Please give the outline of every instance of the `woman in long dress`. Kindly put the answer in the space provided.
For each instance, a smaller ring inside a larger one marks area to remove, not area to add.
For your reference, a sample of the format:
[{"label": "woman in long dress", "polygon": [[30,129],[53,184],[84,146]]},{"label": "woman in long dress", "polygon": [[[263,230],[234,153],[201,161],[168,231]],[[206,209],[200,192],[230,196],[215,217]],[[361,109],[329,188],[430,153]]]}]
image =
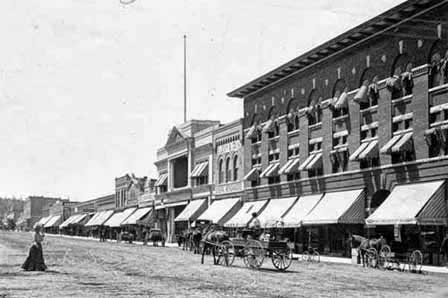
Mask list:
[{"label": "woman in long dress", "polygon": [[29,271],[45,271],[47,268],[44,261],[43,255],[42,244],[44,237],[44,235],[42,231],[42,227],[39,225],[35,227],[34,241],[29,251],[29,254],[26,260],[22,266],[22,269]]}]

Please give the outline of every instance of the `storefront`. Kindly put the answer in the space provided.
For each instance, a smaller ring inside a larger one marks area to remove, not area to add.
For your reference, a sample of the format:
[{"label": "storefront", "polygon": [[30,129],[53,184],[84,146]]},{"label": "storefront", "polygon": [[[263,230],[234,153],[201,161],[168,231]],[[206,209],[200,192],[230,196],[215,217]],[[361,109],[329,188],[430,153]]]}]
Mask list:
[{"label": "storefront", "polygon": [[231,198],[218,200],[213,201],[211,205],[198,217],[197,221],[204,221],[222,226],[223,226],[226,221],[230,219],[233,215],[237,213],[241,206],[241,202],[240,198]]},{"label": "storefront", "polygon": [[113,215],[114,211],[115,210],[108,210],[104,211],[100,211],[94,214],[90,219],[85,225],[85,226],[89,231],[89,236],[94,237],[99,237],[99,228],[102,227],[105,222]]},{"label": "storefront", "polygon": [[382,235],[387,241],[393,252],[405,254],[409,251],[417,249],[421,250],[424,256],[423,260],[425,264],[437,265],[441,264],[440,246],[447,230],[447,224],[448,216],[446,198],[446,183],[443,179],[436,181],[426,182],[411,184],[404,184],[395,186],[390,194],[382,204],[366,220],[367,225],[373,228],[376,237]]},{"label": "storefront", "polygon": [[126,219],[122,222],[120,226],[121,226],[123,230],[129,232],[133,234],[135,238],[134,239],[138,241],[143,240],[143,225],[139,224],[140,221],[145,218],[151,213],[152,213],[152,208],[150,207],[145,207],[143,208],[139,208]]},{"label": "storefront", "polygon": [[105,227],[107,227],[109,236],[112,239],[121,240],[120,237],[121,231],[122,233],[121,223],[126,220],[129,216],[135,212],[137,208],[128,208],[120,212],[118,212],[112,215],[104,224]]}]

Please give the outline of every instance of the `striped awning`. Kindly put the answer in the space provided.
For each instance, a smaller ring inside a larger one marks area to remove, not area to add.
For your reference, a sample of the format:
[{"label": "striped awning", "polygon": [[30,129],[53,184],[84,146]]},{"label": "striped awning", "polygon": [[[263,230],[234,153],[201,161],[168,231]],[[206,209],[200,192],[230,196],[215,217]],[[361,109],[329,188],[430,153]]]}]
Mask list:
[{"label": "striped awning", "polygon": [[208,175],[208,161],[207,161],[199,163],[195,166],[191,174],[192,179],[193,178],[196,178],[206,176]]},{"label": "striped awning", "polygon": [[306,169],[309,170],[314,169],[322,165],[322,153],[317,153],[311,161],[306,165]]},{"label": "striped awning", "polygon": [[104,224],[112,215],[114,212],[114,210],[105,210],[107,211],[102,211],[95,213],[95,215],[87,222],[85,226],[100,226]]},{"label": "striped awning", "polygon": [[282,218],[291,208],[296,201],[298,197],[291,197],[287,198],[271,199],[263,210],[258,217],[261,224],[261,227],[265,228],[278,227],[282,227],[283,223]]},{"label": "striped awning", "polygon": [[48,228],[55,227],[59,226],[59,225],[61,222],[62,217],[61,215],[57,215],[55,216],[51,216],[51,218],[45,223],[44,228]]},{"label": "striped awning", "polygon": [[152,211],[152,208],[150,207],[146,207],[144,208],[140,208],[138,209],[120,224],[123,225],[136,225],[138,220],[140,220],[145,217],[148,213]]},{"label": "striped awning", "polygon": [[240,198],[231,198],[229,199],[215,200],[208,208],[204,213],[199,216],[197,220],[203,220],[218,224],[223,224],[226,216],[232,210],[236,207],[240,200]]},{"label": "striped awning", "polygon": [[105,222],[104,225],[110,227],[120,227],[121,223],[125,221],[131,214],[135,212],[136,208],[128,208],[124,210],[116,213]]},{"label": "striped awning", "polygon": [[161,174],[158,179],[154,185],[154,186],[158,187],[156,186],[162,186],[167,185],[168,174],[166,172],[165,174]]},{"label": "striped awning", "polygon": [[68,225],[78,224],[87,217],[87,214],[85,213],[81,213],[83,214],[76,214],[71,216],[60,225],[59,228],[62,228],[70,226]]},{"label": "striped awning", "polygon": [[264,176],[262,176],[260,175],[261,178],[266,178],[276,176],[278,175],[279,165],[279,163],[277,162],[269,165],[269,170],[267,170]]},{"label": "striped awning", "polygon": [[363,142],[353,153],[349,158],[350,161],[354,161],[358,160],[360,154],[368,147],[369,143],[370,142]]},{"label": "striped awning", "polygon": [[273,163],[269,164],[262,172],[261,171],[260,178],[264,178],[267,177],[267,173],[276,165]]},{"label": "striped awning", "polygon": [[283,223],[283,227],[288,228],[297,227],[301,226],[301,222],[318,203],[323,196],[323,194],[317,194],[315,195],[301,196],[298,200],[282,219]]},{"label": "striped awning", "polygon": [[298,158],[294,158],[289,160],[288,161],[283,167],[282,166],[278,172],[278,174],[290,174],[295,173],[299,171],[300,159]]},{"label": "striped awning", "polygon": [[246,181],[251,181],[255,180],[259,177],[260,173],[260,172],[259,168],[255,167],[257,168],[252,168],[246,176],[244,176],[243,180]]},{"label": "striped awning", "polygon": [[246,227],[252,218],[252,213],[256,213],[259,214],[259,213],[266,205],[268,201],[269,200],[260,200],[262,201],[258,201],[248,202],[244,203],[240,210],[229,220],[223,225],[226,227]]},{"label": "striped awning", "polygon": [[44,226],[51,218],[51,216],[45,216],[47,217],[42,217],[35,225],[35,226],[39,225],[40,226]]},{"label": "striped awning", "polygon": [[206,209],[207,205],[207,199],[198,199],[196,200],[192,200],[184,209],[175,219],[175,221],[193,221]]},{"label": "striped awning", "polygon": [[326,193],[316,206],[312,210],[302,221],[302,225],[340,224],[364,224],[365,215],[365,193],[364,189]]},{"label": "striped awning", "polygon": [[391,150],[392,152],[409,151],[412,149],[412,138],[413,134],[414,133],[410,132],[403,135],[402,136],[395,144],[392,148]]},{"label": "striped awning", "polygon": [[361,160],[372,157],[373,156],[378,154],[378,149],[379,151],[378,144],[378,140],[374,140],[370,142],[369,142],[367,147],[359,154],[358,159]]},{"label": "striped awning", "polygon": [[437,181],[399,185],[395,187],[386,199],[365,222],[369,225],[394,225],[417,224],[446,225],[448,216],[447,205],[445,199],[445,180],[439,180]]},{"label": "striped awning", "polygon": [[303,171],[307,169],[306,168],[311,161],[315,158],[317,154],[315,153],[310,154],[307,158],[303,163],[301,163],[298,169],[299,171]]}]

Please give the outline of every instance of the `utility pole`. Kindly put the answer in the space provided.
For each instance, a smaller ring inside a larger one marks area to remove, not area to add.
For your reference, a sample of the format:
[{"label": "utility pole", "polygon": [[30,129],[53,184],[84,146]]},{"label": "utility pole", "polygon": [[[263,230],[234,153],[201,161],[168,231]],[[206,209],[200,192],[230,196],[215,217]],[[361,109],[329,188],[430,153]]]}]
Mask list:
[{"label": "utility pole", "polygon": [[184,124],[187,120],[187,89],[186,72],[186,40],[187,36],[185,34],[184,36]]}]

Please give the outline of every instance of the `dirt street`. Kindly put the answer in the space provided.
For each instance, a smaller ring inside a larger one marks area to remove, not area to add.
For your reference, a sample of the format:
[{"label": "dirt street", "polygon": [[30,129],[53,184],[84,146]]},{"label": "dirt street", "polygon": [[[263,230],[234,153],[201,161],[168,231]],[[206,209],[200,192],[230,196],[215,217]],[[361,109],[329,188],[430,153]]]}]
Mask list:
[{"label": "dirt street", "polygon": [[310,264],[294,261],[287,273],[274,272],[271,261],[266,259],[262,270],[257,271],[246,269],[241,260],[237,259],[232,267],[213,266],[211,257],[207,258],[205,265],[201,265],[199,256],[176,248],[146,247],[138,245],[107,243],[101,243],[93,241],[52,237],[46,237],[44,248],[44,257],[49,268],[49,272],[25,272],[20,269],[20,264],[25,260],[32,237],[32,233],[22,233],[0,232],[0,297],[198,297],[394,297],[430,297],[442,287],[448,287],[448,277],[444,275],[429,274],[425,275],[367,269],[355,266],[334,264]]}]

